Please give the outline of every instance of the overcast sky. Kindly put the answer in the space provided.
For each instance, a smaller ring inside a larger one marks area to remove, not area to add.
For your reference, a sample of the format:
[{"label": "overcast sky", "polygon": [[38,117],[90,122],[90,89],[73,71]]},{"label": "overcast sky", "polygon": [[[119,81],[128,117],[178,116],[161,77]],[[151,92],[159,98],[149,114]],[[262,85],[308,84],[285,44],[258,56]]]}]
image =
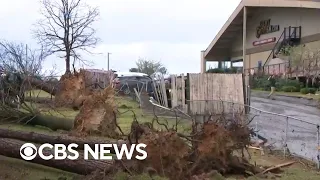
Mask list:
[{"label": "overcast sky", "polygon": [[[206,49],[209,44],[236,7],[240,2],[240,0],[227,0],[223,1],[211,0],[89,0],[85,1],[93,6],[98,6],[100,11],[100,16],[98,20],[94,25],[97,30],[97,35],[102,41],[95,49],[95,53],[103,53],[93,56],[86,56],[86,59],[94,62],[93,68],[107,69],[107,52],[113,53],[110,56],[110,68],[116,70],[124,72],[128,71],[131,67],[135,67],[135,61],[140,57],[160,61],[167,67],[169,72],[175,74],[191,72],[200,72],[200,51]],[[0,38],[12,41],[25,43],[34,48],[38,47],[32,36],[31,31],[36,20],[40,18],[39,9],[40,7],[39,0],[2,0],[0,8]],[[53,55],[46,59],[44,67],[48,69],[52,68],[55,63],[62,73],[64,70],[64,60]]]}]

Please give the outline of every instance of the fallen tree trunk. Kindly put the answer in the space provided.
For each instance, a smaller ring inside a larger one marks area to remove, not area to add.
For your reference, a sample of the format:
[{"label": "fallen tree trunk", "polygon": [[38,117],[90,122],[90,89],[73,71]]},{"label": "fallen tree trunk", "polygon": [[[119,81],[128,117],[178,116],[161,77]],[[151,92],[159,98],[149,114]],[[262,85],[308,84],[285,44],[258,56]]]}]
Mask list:
[{"label": "fallen tree trunk", "polygon": [[75,120],[66,118],[53,116],[49,115],[44,115],[41,114],[37,115],[31,115],[28,117],[23,118],[20,122],[29,125],[37,125],[47,127],[53,130],[59,130],[57,129],[69,131],[70,130],[74,127],[74,121]]},{"label": "fallen tree trunk", "polygon": [[34,77],[28,77],[24,80],[26,84],[27,83],[28,83],[34,88],[40,89],[54,96],[55,95],[56,95],[58,91],[57,84],[46,82],[42,80],[38,79]]},{"label": "fallen tree trunk", "polygon": [[49,128],[53,130],[59,130],[57,129],[69,131],[73,129],[74,125],[74,120],[69,118],[63,117],[58,117],[51,115],[47,115],[39,113],[36,109],[26,108],[22,110],[18,110],[9,106],[4,106],[0,107],[0,121],[5,122],[11,122],[18,123],[26,125],[37,126],[35,125],[43,126]]},{"label": "fallen tree trunk", "polygon": [[[114,141],[97,140],[91,139],[81,139],[70,136],[62,136],[64,135],[56,136],[48,135],[31,132],[16,131],[0,128],[0,138],[7,138],[20,140],[30,142],[41,144],[45,143],[54,144],[61,144],[68,145],[73,143],[78,144],[78,149],[84,149],[84,144],[88,144],[92,149],[95,147],[95,144],[104,144],[108,143],[113,144],[118,144],[119,147],[126,142],[124,140],[123,142],[114,140]],[[113,148],[109,149],[111,153],[115,153]]]},{"label": "fallen tree trunk", "polygon": [[[67,160],[69,159],[61,160],[44,160],[37,156],[32,160],[28,162],[44,165],[66,171],[84,175],[87,175],[97,170],[108,172],[112,170],[113,169],[114,161],[110,160],[103,161],[97,160],[84,160],[83,156],[81,153],[79,157],[77,160]],[[1,155],[13,158],[22,159],[20,155],[20,148],[24,143],[24,142],[16,140],[1,138],[0,139],[0,155]],[[44,150],[43,154],[46,155],[50,155],[55,153],[51,150]]]}]

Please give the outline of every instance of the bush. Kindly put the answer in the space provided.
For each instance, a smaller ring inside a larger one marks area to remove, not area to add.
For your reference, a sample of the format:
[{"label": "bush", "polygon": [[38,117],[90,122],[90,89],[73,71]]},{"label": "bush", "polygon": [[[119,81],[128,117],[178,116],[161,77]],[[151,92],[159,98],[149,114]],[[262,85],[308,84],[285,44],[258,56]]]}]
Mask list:
[{"label": "bush", "polygon": [[252,87],[255,89],[268,90],[266,91],[270,90],[270,81],[268,81],[268,76],[264,76],[262,77],[253,77],[252,82]]},{"label": "bush", "polygon": [[309,89],[309,93],[314,94],[318,91],[317,90],[316,88],[307,88]]},{"label": "bush", "polygon": [[[276,90],[280,90],[288,92],[299,92],[302,87],[303,87],[303,83],[302,83],[297,80],[295,80],[278,78],[276,80],[276,85],[275,83]],[[253,77],[252,83],[252,87],[255,89],[271,90],[270,89],[270,83],[268,80],[269,76],[264,76],[260,77]],[[288,88],[289,87],[291,88]]]},{"label": "bush", "polygon": [[285,86],[288,86],[295,87],[295,91],[291,91],[294,92],[299,92],[302,87],[303,87],[303,83],[299,82],[298,80],[282,79],[277,79],[276,86],[277,89],[281,89]]},{"label": "bush", "polygon": [[233,67],[231,68],[216,68],[207,70],[207,73],[218,73],[229,74],[233,74],[237,73],[237,68]]},{"label": "bush", "polygon": [[303,88],[299,91],[303,94],[310,94],[308,93],[312,94],[315,94],[317,90],[316,88]]},{"label": "bush", "polygon": [[224,73],[224,70],[220,68],[213,68],[215,69],[211,69],[207,70],[207,73]]},{"label": "bush", "polygon": [[297,92],[297,88],[293,86],[283,86],[281,90],[285,92]]}]

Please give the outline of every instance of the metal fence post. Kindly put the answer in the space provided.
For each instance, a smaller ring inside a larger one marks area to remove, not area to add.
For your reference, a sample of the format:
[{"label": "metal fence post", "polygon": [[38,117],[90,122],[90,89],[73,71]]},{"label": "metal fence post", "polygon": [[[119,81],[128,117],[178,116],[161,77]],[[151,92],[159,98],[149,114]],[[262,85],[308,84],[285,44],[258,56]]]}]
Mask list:
[{"label": "metal fence post", "polygon": [[320,167],[320,143],[319,140],[320,142],[319,136],[320,134],[319,129],[319,125],[317,125],[317,168],[319,171]]},{"label": "metal fence post", "polygon": [[[258,140],[258,130],[259,132],[258,127],[258,121],[260,121],[256,119],[255,124],[256,137]],[[261,116],[261,111],[259,111],[259,116]]]},{"label": "metal fence post", "polygon": [[285,134],[284,147],[283,151],[284,149],[284,157],[286,157],[287,146],[287,142],[288,130],[288,121],[289,117],[286,117],[286,121]]}]

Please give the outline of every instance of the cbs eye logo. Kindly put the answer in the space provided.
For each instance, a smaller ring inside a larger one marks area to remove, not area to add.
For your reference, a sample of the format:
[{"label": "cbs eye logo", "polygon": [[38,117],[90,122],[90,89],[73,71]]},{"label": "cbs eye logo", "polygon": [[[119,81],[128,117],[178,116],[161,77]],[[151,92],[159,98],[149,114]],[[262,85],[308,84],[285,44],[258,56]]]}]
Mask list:
[{"label": "cbs eye logo", "polygon": [[32,160],[36,157],[37,153],[37,149],[35,145],[31,143],[26,143],[22,145],[20,149],[20,156],[25,160]]}]

